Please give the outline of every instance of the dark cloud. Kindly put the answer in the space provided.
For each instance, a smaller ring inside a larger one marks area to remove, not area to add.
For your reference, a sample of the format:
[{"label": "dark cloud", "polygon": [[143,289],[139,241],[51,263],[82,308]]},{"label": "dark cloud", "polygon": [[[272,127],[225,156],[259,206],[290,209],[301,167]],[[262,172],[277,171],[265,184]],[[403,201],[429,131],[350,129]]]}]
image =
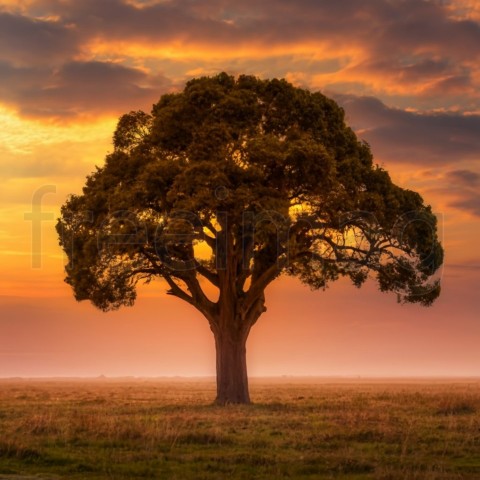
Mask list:
[{"label": "dark cloud", "polygon": [[406,65],[398,65],[397,68],[399,73],[400,79],[409,82],[417,81],[419,77],[425,79],[433,78],[451,71],[453,66],[445,59],[438,60],[429,58],[425,59],[420,59],[416,62],[410,63]]},{"label": "dark cloud", "polygon": [[0,99],[9,103],[12,101],[20,101],[23,93],[40,85],[42,86],[46,84],[50,75],[50,69],[46,67],[35,67],[29,66],[21,67],[17,67],[5,61],[0,61],[0,76],[1,80],[0,85]]},{"label": "dark cloud", "polygon": [[110,63],[94,62],[69,62],[56,71],[51,72],[42,68],[17,68],[5,63],[0,64],[0,75],[3,81],[0,87],[0,98],[3,102],[17,106],[22,114],[35,117],[44,116],[55,118],[91,114],[99,115],[111,113],[117,114],[133,109],[144,108],[149,110],[153,102],[171,86],[168,79],[160,75],[152,77],[141,70]]},{"label": "dark cloud", "polygon": [[461,199],[454,201],[449,204],[452,207],[466,211],[480,218],[480,194],[475,192],[467,192]]},{"label": "dark cloud", "polygon": [[480,174],[469,170],[456,170],[447,172],[446,176],[448,180],[450,180],[459,184],[462,186],[470,187],[474,187],[480,184]]},{"label": "dark cloud", "polygon": [[425,51],[436,52],[445,55],[453,54],[458,58],[459,56],[465,59],[472,55],[477,57],[480,53],[478,47],[480,40],[480,25],[470,20],[464,20],[460,21],[449,18],[449,12],[439,3],[421,0],[406,0],[397,2],[389,2],[393,9],[382,19],[387,23],[384,27],[383,41],[378,47],[384,51],[389,51],[401,50],[411,52],[420,47]]},{"label": "dark cloud", "polygon": [[445,78],[441,78],[432,85],[425,89],[425,94],[432,96],[445,96],[451,94],[464,94],[469,93],[476,88],[472,80],[471,74],[469,72],[468,74],[452,75]]},{"label": "dark cloud", "polygon": [[367,45],[378,54],[382,51],[387,57],[394,53],[406,52],[410,55],[420,47],[424,50],[455,54],[470,59],[479,55],[480,25],[472,21],[460,21],[450,18],[448,11],[436,2],[417,0],[402,0],[394,2],[386,0],[372,0],[360,3],[356,0],[342,0],[334,2],[327,0],[266,0],[260,3],[256,0],[197,2],[186,0],[165,1],[149,4],[141,8],[120,0],[81,0],[49,0],[36,2],[37,11],[43,5],[45,12],[59,16],[63,24],[73,26],[83,37],[126,41],[134,39],[158,42],[177,40],[188,43],[218,45],[219,40],[234,47],[242,43],[269,45],[271,41],[281,45],[303,42],[326,41],[336,45]]},{"label": "dark cloud", "polygon": [[458,169],[446,173],[445,178],[449,186],[449,191],[455,195],[455,199],[449,203],[450,206],[480,217],[480,173],[465,169]]},{"label": "dark cloud", "polygon": [[193,5],[195,2],[184,1],[176,2],[167,1],[138,8],[131,4],[118,0],[84,0],[80,2],[71,0],[47,2],[49,11],[60,16],[65,24],[73,25],[80,33],[85,40],[100,39],[108,41],[116,41],[127,42],[132,40],[158,43],[175,40],[184,42],[199,41],[206,43],[221,39],[225,41],[239,40],[233,33],[234,29],[220,18],[213,18],[201,14],[200,10]]},{"label": "dark cloud", "polygon": [[[477,67],[480,54],[480,25],[473,20],[455,20],[441,2],[421,0],[371,0],[365,3],[354,0],[264,0],[213,0],[205,3],[188,0],[137,1],[117,0],[35,0],[21,13],[0,12],[0,73],[4,74],[0,100],[16,106],[20,111],[48,115],[51,110],[55,115],[72,114],[91,108],[97,113],[97,98],[100,106],[110,109],[119,101],[117,111],[123,109],[127,98],[134,104],[155,97],[164,86],[165,80],[155,81],[142,71],[127,66],[119,67],[107,61],[111,59],[136,65],[137,59],[128,59],[122,53],[120,45],[134,46],[141,43],[153,51],[203,49],[213,58],[220,52],[225,64],[220,68],[237,72],[238,59],[247,56],[249,47],[267,61],[282,51],[289,55],[289,47],[297,49],[303,45],[311,55],[319,45],[319,52],[339,53],[346,62],[340,66],[359,87],[354,92],[373,92],[378,96],[381,90],[399,85],[415,87],[415,96],[424,95],[440,104],[444,94],[453,95],[456,103],[459,93],[467,89],[476,100],[468,107],[475,111],[480,104]],[[305,75],[305,85],[323,70],[316,65],[322,61],[312,57],[307,68],[288,61],[273,72],[276,76],[295,75],[300,67]],[[345,81],[345,75],[331,84],[332,88]],[[92,46],[104,45],[101,57]],[[252,71],[248,72],[273,76],[263,69]],[[205,61],[207,54],[198,53],[200,63]],[[184,72],[175,79],[188,77]],[[114,49],[110,58],[109,45]],[[6,84],[12,89],[8,94]]]},{"label": "dark cloud", "polygon": [[379,100],[372,97],[362,97],[350,95],[335,95],[336,100],[345,108],[348,123],[358,132],[359,136],[369,142],[375,156],[381,159],[426,166],[447,164],[454,165],[464,159],[480,159],[480,115],[464,115],[457,113],[417,113],[388,107]]},{"label": "dark cloud", "polygon": [[111,88],[117,83],[121,85],[133,85],[146,81],[146,74],[138,69],[127,68],[121,65],[94,61],[92,62],[71,62],[66,64],[57,72],[53,76],[53,81],[60,86],[67,85],[70,87],[75,87],[87,89],[94,88],[98,88],[102,89]]},{"label": "dark cloud", "polygon": [[401,57],[390,56],[386,58],[380,57],[365,61],[350,69],[351,72],[369,75],[384,79],[385,83],[401,85],[402,86],[411,86],[416,89],[423,86],[425,94],[438,94],[438,90],[442,88],[446,91],[455,90],[471,86],[472,79],[469,71],[460,64],[451,61],[445,58],[439,59],[424,58],[422,55],[411,55],[408,61]]},{"label": "dark cloud", "polygon": [[59,22],[36,19],[6,12],[0,12],[0,59],[16,64],[24,65],[29,64],[51,64],[71,57],[78,52],[78,36],[75,30]]},{"label": "dark cloud", "polygon": [[359,43],[388,58],[394,53],[406,52],[409,56],[419,48],[436,52],[443,56],[447,53],[469,59],[479,56],[480,25],[471,21],[458,21],[450,19],[446,10],[432,2],[417,0],[407,0],[392,2],[385,0],[374,0],[360,3],[356,0],[343,0],[335,2],[328,0],[300,0],[293,2],[286,0],[270,0],[259,2],[255,0],[219,2],[212,8],[187,0],[164,2],[139,10],[115,0],[101,1],[90,0],[76,3],[79,9],[78,22],[86,18],[85,12],[94,11],[97,18],[109,19],[115,10],[114,21],[105,24],[105,36],[117,36],[146,34],[152,39],[165,37],[171,35],[196,42],[222,40],[234,45],[240,42],[267,44],[271,42],[285,44],[301,42],[326,41],[336,45],[354,45]]}]

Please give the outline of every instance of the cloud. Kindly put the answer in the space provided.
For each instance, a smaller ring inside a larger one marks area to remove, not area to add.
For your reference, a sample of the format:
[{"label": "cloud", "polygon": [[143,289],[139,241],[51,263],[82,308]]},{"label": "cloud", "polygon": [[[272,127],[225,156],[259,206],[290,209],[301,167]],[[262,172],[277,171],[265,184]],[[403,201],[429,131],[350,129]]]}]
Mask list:
[{"label": "cloud", "polygon": [[479,160],[480,156],[480,115],[464,115],[460,113],[419,113],[388,107],[377,98],[338,94],[334,97],[346,110],[348,124],[357,131],[358,135],[369,143],[375,156],[384,160],[391,160],[396,162],[427,166],[453,165],[467,159]]},{"label": "cloud", "polygon": [[78,33],[73,29],[57,21],[36,19],[16,14],[0,11],[0,59],[16,65],[47,64],[54,64],[60,61],[70,58],[78,53]]},{"label": "cloud", "polygon": [[162,75],[152,76],[142,70],[107,62],[79,62],[73,61],[65,64],[57,70],[50,71],[42,67],[15,67],[6,63],[0,63],[0,75],[3,79],[0,89],[0,100],[18,108],[23,115],[34,117],[46,116],[51,118],[72,117],[79,115],[95,115],[118,114],[132,109],[145,108],[149,110],[153,102],[170,87],[170,81]]},{"label": "cloud", "polygon": [[[446,94],[451,95],[460,94],[476,94],[472,69],[459,62],[446,58],[427,58],[423,55],[412,54],[408,60],[401,56],[373,57],[352,67],[347,67],[346,71],[342,72],[340,77],[350,76],[350,80],[355,79],[361,81],[366,85],[375,88],[378,92],[408,95],[414,94],[421,99],[429,100],[444,99]],[[331,84],[330,88],[335,88]]]},{"label": "cloud", "polygon": [[454,195],[454,199],[449,202],[449,206],[465,211],[476,216],[480,217],[480,174],[471,170],[465,169],[460,169],[447,172],[445,175],[445,179],[449,186],[449,192]]},{"label": "cloud", "polygon": [[441,53],[453,53],[469,60],[480,55],[477,46],[480,42],[480,25],[472,20],[458,20],[449,16],[451,11],[432,1],[416,0],[404,0],[393,2],[386,0],[374,0],[360,3],[356,0],[345,0],[334,2],[327,0],[300,0],[293,2],[286,0],[267,0],[260,2],[253,0],[234,1],[216,0],[209,2],[193,2],[186,0],[137,3],[118,0],[84,0],[80,2],[72,0],[45,0],[35,2],[35,11],[43,11],[45,18],[59,18],[58,23],[75,31],[82,37],[84,43],[96,38],[114,42],[145,41],[159,46],[163,42],[177,42],[178,46],[201,44],[219,48],[223,46],[233,47],[232,54],[239,45],[246,44],[267,47],[302,43],[307,44],[326,42],[338,49],[342,45],[357,46],[375,52],[375,56],[390,57],[393,51],[397,55],[403,52],[410,55],[420,50]]},{"label": "cloud", "polygon": [[480,20],[480,5],[477,0],[448,0],[444,2],[444,3],[451,12],[452,16],[460,20],[466,20],[464,19],[475,20]]},{"label": "cloud", "polygon": [[479,53],[477,45],[480,40],[480,26],[477,22],[470,20],[456,20],[449,18],[448,11],[441,4],[431,1],[406,0],[398,2],[391,3],[392,7],[388,14],[381,19],[387,23],[387,28],[382,36],[383,42],[378,45],[378,49],[384,52],[392,51],[391,48],[397,48],[404,51],[410,52],[420,49],[426,51],[439,53],[443,55],[454,55],[466,59],[471,55],[478,57]]},{"label": "cloud", "polygon": [[455,170],[453,171],[447,172],[446,176],[448,180],[450,180],[459,184],[466,187],[475,187],[480,184],[480,174],[469,170]]},{"label": "cloud", "polygon": [[80,2],[71,0],[61,1],[38,2],[39,5],[44,5],[45,11],[52,15],[60,17],[63,23],[73,26],[81,35],[84,43],[100,38],[106,40],[127,42],[134,41],[158,42],[178,40],[184,41],[214,38],[227,40],[228,32],[232,30],[230,26],[218,18],[211,18],[202,14],[199,8],[195,8],[191,2],[174,2],[168,1],[159,3],[147,4],[140,8],[134,4],[118,0],[103,0],[99,2],[95,0],[84,0]]},{"label": "cloud", "polygon": [[452,207],[462,210],[466,211],[480,218],[480,194],[477,192],[470,191],[464,193],[460,199],[453,201],[449,204]]},{"label": "cloud", "polygon": [[160,2],[140,9],[117,0],[86,0],[81,2],[68,2],[68,9],[61,2],[57,11],[80,29],[111,40],[144,39],[151,41],[177,40],[186,44],[191,42],[215,45],[220,40],[235,47],[239,42],[267,46],[277,44],[283,45],[326,41],[332,45],[359,45],[387,59],[394,51],[397,56],[401,51],[410,55],[419,50],[434,52],[444,55],[448,53],[468,59],[479,56],[480,25],[472,20],[455,20],[448,17],[448,10],[431,1],[407,0],[395,2],[376,0],[360,3],[356,0],[344,0],[337,2],[326,0],[300,0],[293,2],[286,0],[267,0],[261,3],[253,0],[205,2],[201,4],[184,0]]},{"label": "cloud", "polygon": [[[209,2],[193,2],[189,0],[82,0],[29,0],[19,9],[0,8],[0,72],[14,88],[7,100],[4,92],[0,100],[17,106],[21,112],[34,115],[73,116],[90,108],[97,114],[96,101],[111,111],[118,100],[117,112],[124,110],[124,97],[132,97],[132,103],[157,97],[169,82],[164,78],[157,81],[152,77],[160,71],[177,84],[186,80],[189,72],[223,70],[300,79],[303,86],[376,96],[398,107],[413,106],[419,98],[423,99],[422,108],[456,107],[476,111],[480,109],[479,81],[480,77],[480,25],[474,16],[458,15],[469,6],[453,9],[451,3],[421,0],[372,0],[368,2],[317,0],[266,0],[262,2],[251,0],[213,0]],[[83,85],[86,95],[71,91],[77,74],[83,78],[90,73],[92,80]],[[120,84],[110,89],[102,86],[103,79],[119,76]],[[98,78],[97,92],[91,92],[90,83]],[[69,95],[70,105],[59,101]],[[25,84],[35,80],[34,88]],[[325,66],[326,58],[333,67]],[[465,94],[470,98],[466,107]]]}]

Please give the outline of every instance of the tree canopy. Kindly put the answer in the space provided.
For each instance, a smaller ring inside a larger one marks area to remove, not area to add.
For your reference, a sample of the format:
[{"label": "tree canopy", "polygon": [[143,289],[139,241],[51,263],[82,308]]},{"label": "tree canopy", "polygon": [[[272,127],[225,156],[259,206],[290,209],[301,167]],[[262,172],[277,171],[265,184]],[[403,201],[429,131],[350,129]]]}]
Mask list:
[{"label": "tree canopy", "polygon": [[[168,293],[193,305],[207,318],[217,345],[217,374],[226,361],[219,353],[223,337],[244,345],[251,327],[265,310],[265,288],[281,274],[293,276],[313,289],[320,289],[343,276],[348,277],[359,288],[369,276],[375,278],[382,292],[394,291],[402,302],[430,305],[440,294],[440,283],[432,277],[443,261],[443,251],[437,236],[436,218],[418,193],[393,184],[387,172],[373,162],[371,150],[345,123],[344,110],[323,94],[296,88],[283,79],[264,80],[244,75],[235,78],[224,73],[190,80],[182,92],[163,95],[149,114],[135,110],[121,117],[113,138],[114,149],[103,165],[88,177],[82,195],[72,195],[63,206],[57,227],[61,244],[68,256],[67,277],[77,300],[88,300],[104,311],[135,303],[136,283],[162,277],[168,285]],[[248,401],[248,391],[243,396],[231,393],[237,388],[218,385],[217,402]]]}]

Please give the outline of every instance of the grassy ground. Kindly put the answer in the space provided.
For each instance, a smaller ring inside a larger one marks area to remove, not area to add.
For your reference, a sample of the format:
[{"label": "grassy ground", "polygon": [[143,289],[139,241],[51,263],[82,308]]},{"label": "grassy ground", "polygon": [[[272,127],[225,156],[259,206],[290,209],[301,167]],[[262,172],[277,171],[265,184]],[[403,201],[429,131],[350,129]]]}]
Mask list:
[{"label": "grassy ground", "polygon": [[42,381],[2,380],[0,384],[0,479],[113,479],[147,478],[189,480],[246,479],[408,479],[429,480],[480,479],[480,385],[479,381],[449,382],[318,382],[297,380],[251,381],[251,394],[255,405],[219,407],[211,405],[214,395],[213,381]]}]

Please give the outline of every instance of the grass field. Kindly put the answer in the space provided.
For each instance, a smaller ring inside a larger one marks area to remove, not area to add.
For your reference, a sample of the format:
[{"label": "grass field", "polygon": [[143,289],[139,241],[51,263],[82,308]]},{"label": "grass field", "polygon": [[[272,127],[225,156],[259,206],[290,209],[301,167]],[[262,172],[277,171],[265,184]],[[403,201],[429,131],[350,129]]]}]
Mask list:
[{"label": "grass field", "polygon": [[429,480],[480,479],[480,384],[479,380],[451,381],[351,381],[284,379],[251,381],[251,395],[255,405],[218,407],[211,404],[215,389],[213,380],[99,380],[84,381],[0,380],[0,479],[128,479],[145,478],[186,480],[229,479],[408,479]]}]

